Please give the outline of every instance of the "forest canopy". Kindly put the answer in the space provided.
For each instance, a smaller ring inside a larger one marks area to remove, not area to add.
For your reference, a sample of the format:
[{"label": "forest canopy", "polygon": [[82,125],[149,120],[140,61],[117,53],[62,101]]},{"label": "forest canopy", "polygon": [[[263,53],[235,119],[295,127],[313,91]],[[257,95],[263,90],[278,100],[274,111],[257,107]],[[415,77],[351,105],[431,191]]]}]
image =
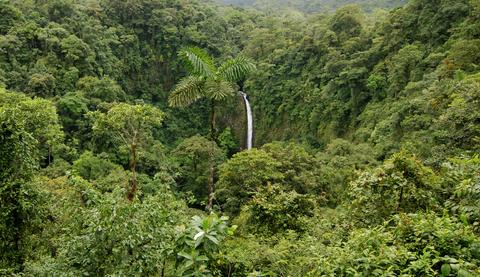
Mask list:
[{"label": "forest canopy", "polygon": [[[0,276],[19,276],[480,276],[480,4],[478,0],[340,1],[318,0],[287,1],[113,0],[0,0]],[[253,149],[248,148],[247,103],[253,115]]]},{"label": "forest canopy", "polygon": [[216,2],[224,4],[238,6],[247,8],[251,7],[258,9],[269,11],[278,11],[290,9],[308,13],[331,12],[339,8],[349,4],[355,4],[359,6],[367,12],[371,12],[377,9],[389,9],[399,7],[407,3],[407,0],[216,0]]}]

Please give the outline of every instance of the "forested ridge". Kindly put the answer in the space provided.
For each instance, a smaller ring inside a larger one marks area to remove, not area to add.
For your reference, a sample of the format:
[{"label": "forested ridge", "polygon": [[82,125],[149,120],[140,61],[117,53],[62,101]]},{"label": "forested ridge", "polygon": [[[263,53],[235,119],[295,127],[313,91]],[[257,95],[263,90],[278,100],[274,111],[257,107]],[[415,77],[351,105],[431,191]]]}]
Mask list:
[{"label": "forested ridge", "polygon": [[[178,0],[0,0],[0,276],[480,276],[480,2],[476,0],[344,1],[284,1],[274,8],[271,1],[241,1],[250,7],[221,6],[214,1]],[[254,148],[247,151],[245,101],[239,91],[247,93],[254,114]]]},{"label": "forested ridge", "polygon": [[357,5],[367,12],[371,12],[377,9],[388,9],[401,6],[407,2],[406,0],[214,0],[220,3],[248,8],[250,7],[263,10],[268,12],[273,11],[277,12],[282,11],[294,10],[309,13],[326,12],[330,12],[348,4],[355,4]]}]

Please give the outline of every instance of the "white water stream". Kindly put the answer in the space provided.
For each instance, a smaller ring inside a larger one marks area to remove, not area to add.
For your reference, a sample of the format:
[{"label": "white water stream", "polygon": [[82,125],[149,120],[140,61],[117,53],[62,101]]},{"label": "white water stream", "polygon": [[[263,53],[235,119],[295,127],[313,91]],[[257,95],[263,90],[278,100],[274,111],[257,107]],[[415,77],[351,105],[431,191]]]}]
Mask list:
[{"label": "white water stream", "polygon": [[243,92],[240,92],[244,100],[246,108],[247,118],[247,148],[248,150],[252,149],[253,141],[253,117],[251,107],[247,97],[247,94]]}]

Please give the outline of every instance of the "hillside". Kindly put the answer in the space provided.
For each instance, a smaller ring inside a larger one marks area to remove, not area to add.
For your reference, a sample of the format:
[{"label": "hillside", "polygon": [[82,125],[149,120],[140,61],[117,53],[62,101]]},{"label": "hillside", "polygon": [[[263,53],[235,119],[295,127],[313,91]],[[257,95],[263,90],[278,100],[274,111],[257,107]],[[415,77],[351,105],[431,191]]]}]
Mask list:
[{"label": "hillside", "polygon": [[[0,276],[451,276],[480,276],[480,3],[473,0],[409,1],[397,9],[372,10],[371,6],[389,8],[394,2],[368,1],[342,7],[340,1],[288,2],[294,9],[244,9],[197,0],[92,0],[0,1]],[[246,115],[253,115],[253,142],[250,136],[251,118]]]},{"label": "hillside", "polygon": [[218,3],[243,7],[251,7],[263,10],[280,10],[289,8],[309,13],[322,12],[330,12],[334,11],[340,7],[350,4],[355,4],[359,6],[364,10],[368,12],[372,12],[376,9],[390,9],[404,5],[408,1],[404,0],[343,0],[341,1],[335,0],[265,0],[217,0]]}]

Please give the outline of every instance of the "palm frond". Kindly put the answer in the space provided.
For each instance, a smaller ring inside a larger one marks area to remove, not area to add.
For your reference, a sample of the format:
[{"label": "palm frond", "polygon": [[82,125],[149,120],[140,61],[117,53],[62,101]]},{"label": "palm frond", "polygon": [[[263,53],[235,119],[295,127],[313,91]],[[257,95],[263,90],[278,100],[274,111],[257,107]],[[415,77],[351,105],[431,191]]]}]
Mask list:
[{"label": "palm frond", "polygon": [[183,49],[179,51],[179,55],[185,64],[188,70],[191,74],[199,76],[212,77],[216,70],[215,65],[213,60],[206,51],[200,48],[196,47],[189,47]]},{"label": "palm frond", "polygon": [[233,84],[227,81],[223,80],[210,80],[205,83],[205,91],[208,97],[215,100],[221,100],[227,97],[234,95],[235,91]]},{"label": "palm frond", "polygon": [[181,79],[172,92],[169,97],[168,101],[170,106],[175,107],[182,107],[187,106],[191,104],[204,96],[202,93],[203,90],[202,87],[205,81],[201,78],[194,76],[188,76],[182,79]]},{"label": "palm frond", "polygon": [[256,68],[254,64],[248,59],[242,56],[238,57],[227,61],[220,66],[218,74],[221,78],[230,82],[235,82],[239,81],[243,79]]}]

